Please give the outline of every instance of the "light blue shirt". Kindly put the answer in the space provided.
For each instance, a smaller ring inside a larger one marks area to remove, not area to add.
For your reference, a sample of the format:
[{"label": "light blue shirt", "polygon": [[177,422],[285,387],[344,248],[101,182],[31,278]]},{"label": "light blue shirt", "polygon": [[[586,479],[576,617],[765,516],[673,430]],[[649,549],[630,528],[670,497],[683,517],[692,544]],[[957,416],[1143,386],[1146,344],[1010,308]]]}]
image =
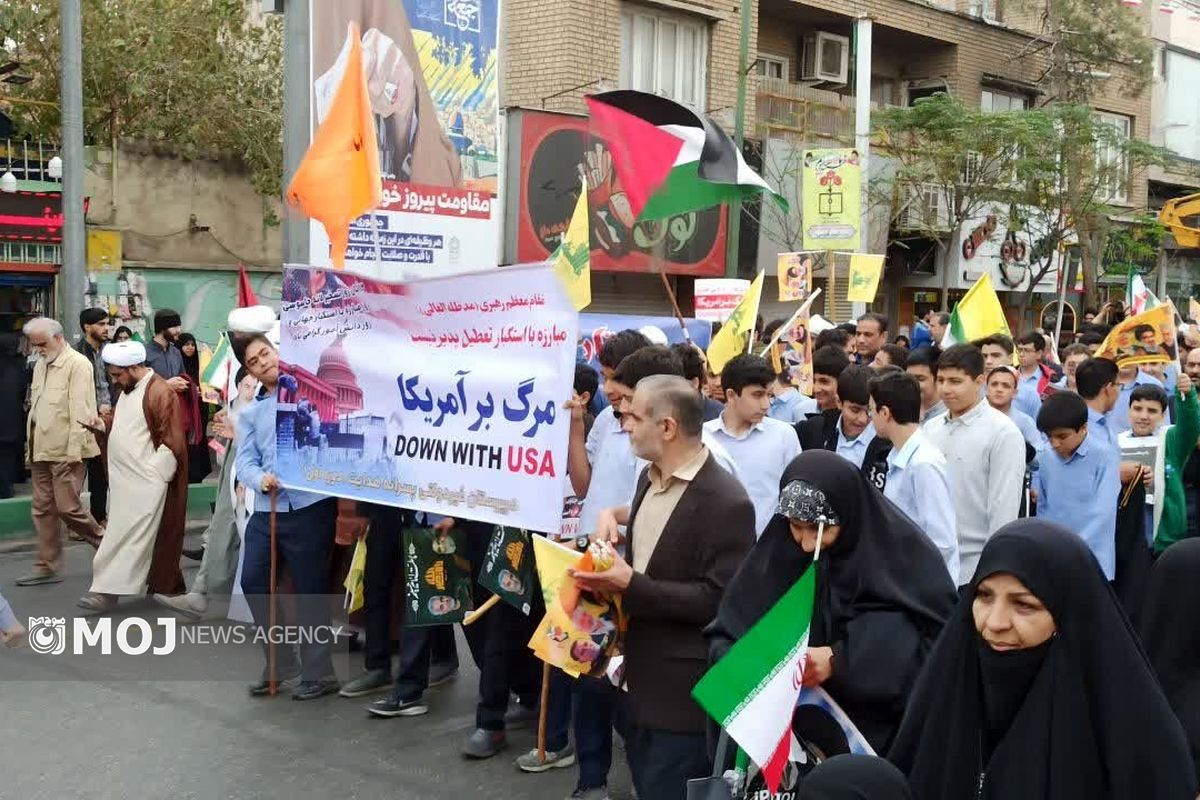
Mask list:
[{"label": "light blue shirt", "polygon": [[835,452],[854,464],[857,468],[861,469],[868,446],[876,435],[873,425],[869,424],[857,438],[852,440],[845,438],[840,416],[836,427],[838,434]]},{"label": "light blue shirt", "polygon": [[721,416],[704,424],[704,431],[721,444],[737,465],[739,476],[755,508],[756,522],[756,534],[760,535],[774,514],[778,502],[781,478],[784,470],[801,452],[799,440],[794,428],[786,422],[767,417],[739,436],[731,433],[725,425],[724,415],[727,409]]},{"label": "light blue shirt", "polygon": [[894,446],[886,459],[889,465],[884,495],[913,520],[938,549],[953,581],[958,584],[960,567],[955,513],[944,454],[918,429],[898,451]]},{"label": "light blue shirt", "polygon": [[1021,432],[1026,442],[1040,452],[1046,440],[1038,429],[1034,418],[1011,405],[1007,414]]},{"label": "light blue shirt", "polygon": [[0,630],[7,630],[14,627],[18,621],[9,604],[2,594],[0,594]]},{"label": "light blue shirt", "polygon": [[[235,464],[239,481],[255,489],[254,512],[270,512],[270,496],[260,491],[263,478],[268,473],[275,474],[277,401],[275,392],[262,394],[240,412],[237,419],[236,432],[237,451]],[[279,512],[302,509],[314,503],[328,498],[320,494],[281,487],[277,492]]]},{"label": "light blue shirt", "polygon": [[1089,437],[1093,434],[1097,434],[1098,441],[1115,450],[1119,450],[1118,435],[1113,428],[1107,415],[1103,415],[1088,406],[1088,423]]},{"label": "light blue shirt", "polygon": [[1138,370],[1132,382],[1128,385],[1120,384],[1120,392],[1114,408],[1107,414],[1108,422],[1114,432],[1113,436],[1114,442],[1116,436],[1132,428],[1128,418],[1132,392],[1138,385],[1153,385],[1162,387],[1163,383],[1154,377]]},{"label": "light blue shirt", "polygon": [[815,399],[801,394],[798,389],[793,388],[771,399],[768,413],[768,417],[793,425],[797,424],[805,419],[807,415],[817,413],[818,409]]},{"label": "light blue shirt", "polygon": [[1042,401],[1038,391],[1038,385],[1042,376],[1040,370],[1027,378],[1019,377],[1016,396],[1013,406],[1035,420],[1040,409]]},{"label": "light blue shirt", "polygon": [[1098,561],[1106,577],[1111,581],[1115,574],[1115,528],[1117,504],[1120,492],[1119,456],[1101,440],[1097,440],[1089,427],[1088,435],[1072,455],[1064,461],[1052,448],[1046,448],[1041,459],[1040,469],[1034,474],[1033,486],[1037,493],[1037,517],[1059,523],[1082,538]]},{"label": "light blue shirt", "polygon": [[620,421],[615,418],[612,407],[607,405],[595,419],[587,440],[586,449],[588,460],[591,466],[591,476],[581,511],[579,533],[583,535],[594,532],[597,518],[602,509],[626,505],[636,490],[637,470],[637,460],[630,447],[627,434],[622,430]]}]

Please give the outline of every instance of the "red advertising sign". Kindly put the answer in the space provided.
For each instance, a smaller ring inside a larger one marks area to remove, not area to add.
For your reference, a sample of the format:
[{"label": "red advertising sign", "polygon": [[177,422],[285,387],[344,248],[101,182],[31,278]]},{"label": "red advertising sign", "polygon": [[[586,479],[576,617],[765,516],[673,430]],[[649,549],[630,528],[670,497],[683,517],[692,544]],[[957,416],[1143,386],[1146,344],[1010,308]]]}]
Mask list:
[{"label": "red advertising sign", "polygon": [[666,273],[704,277],[724,275],[726,231],[724,206],[677,215],[662,221],[635,223],[605,143],[589,134],[586,117],[523,110],[521,129],[520,188],[516,259],[522,263],[544,260],[555,250],[568,224],[577,199],[582,174],[588,181],[592,248],[590,265],[594,270],[624,272],[650,272],[656,268],[651,253],[661,243]]},{"label": "red advertising sign", "polygon": [[57,192],[40,192],[18,191],[14,193],[0,193],[0,240],[37,243],[60,243],[62,239],[63,216],[61,194]]}]

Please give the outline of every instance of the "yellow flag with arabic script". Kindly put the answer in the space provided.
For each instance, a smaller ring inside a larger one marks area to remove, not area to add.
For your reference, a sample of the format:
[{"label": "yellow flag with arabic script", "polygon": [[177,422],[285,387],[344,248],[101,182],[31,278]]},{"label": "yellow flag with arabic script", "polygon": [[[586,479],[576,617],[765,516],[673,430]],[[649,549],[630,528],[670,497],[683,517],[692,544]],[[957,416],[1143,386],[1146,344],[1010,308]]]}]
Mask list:
[{"label": "yellow flag with arabic script", "polygon": [[577,311],[585,308],[591,303],[590,270],[590,237],[589,214],[586,182],[581,187],[580,194],[568,227],[559,246],[552,256],[554,269],[564,289]]},{"label": "yellow flag with arabic script", "polygon": [[870,303],[874,301],[879,281],[883,272],[884,256],[858,253],[852,253],[850,257],[848,301]]},{"label": "yellow flag with arabic script", "polygon": [[710,343],[707,352],[709,368],[714,374],[719,374],[726,364],[736,356],[746,352],[749,342],[749,336],[753,333],[759,309],[765,273],[760,271],[737,306]]},{"label": "yellow flag with arabic script", "polygon": [[345,604],[346,610],[352,613],[362,608],[365,602],[364,591],[366,561],[367,557],[366,540],[369,533],[369,529],[356,543],[349,570],[343,584],[346,591]]}]

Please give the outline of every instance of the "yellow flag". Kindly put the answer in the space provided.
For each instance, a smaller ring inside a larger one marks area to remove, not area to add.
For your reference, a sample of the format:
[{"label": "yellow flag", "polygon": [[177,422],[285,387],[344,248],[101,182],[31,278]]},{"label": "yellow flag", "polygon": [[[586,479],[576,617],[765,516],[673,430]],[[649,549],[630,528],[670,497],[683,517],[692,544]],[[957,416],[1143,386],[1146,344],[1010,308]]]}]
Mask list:
[{"label": "yellow flag", "polygon": [[347,603],[346,608],[349,612],[354,612],[362,608],[365,602],[364,592],[365,569],[367,556],[366,541],[369,531],[357,540],[348,572],[344,582]]},{"label": "yellow flag", "polygon": [[1003,308],[995,291],[988,273],[984,273],[957,304],[951,314],[951,323],[942,344],[944,348],[954,344],[969,343],[977,339],[994,334],[1011,335]]},{"label": "yellow flag", "polygon": [[879,281],[883,271],[884,257],[880,255],[853,253],[850,256],[849,285],[847,300],[851,302],[857,302],[870,303],[874,301]]},{"label": "yellow flag", "polygon": [[348,33],[350,48],[345,69],[326,118],[321,123],[286,192],[287,202],[323,224],[332,245],[331,260],[335,268],[343,269],[351,222],[379,205],[382,199],[382,183],[375,126],[363,66],[363,55],[358,26],[351,23]]},{"label": "yellow flag", "polygon": [[758,313],[764,280],[764,272],[760,272],[749,287],[746,293],[710,344],[707,351],[709,369],[714,373],[719,374],[726,364],[736,356],[746,352],[750,335],[753,331]]},{"label": "yellow flag", "polygon": [[586,182],[583,185],[568,227],[559,246],[551,257],[554,265],[554,270],[576,310],[581,310],[591,304],[590,271],[590,232]]}]

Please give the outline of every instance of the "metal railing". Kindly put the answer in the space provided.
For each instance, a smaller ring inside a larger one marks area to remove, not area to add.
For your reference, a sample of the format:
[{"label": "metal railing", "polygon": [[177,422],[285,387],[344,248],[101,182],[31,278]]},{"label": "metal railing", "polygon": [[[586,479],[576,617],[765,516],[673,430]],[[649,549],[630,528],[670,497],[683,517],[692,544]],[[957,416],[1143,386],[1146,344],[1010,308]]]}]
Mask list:
[{"label": "metal railing", "polygon": [[756,95],[757,123],[759,136],[788,139],[806,144],[826,141],[851,146],[854,141],[854,112],[855,98],[775,78],[759,77]]},{"label": "metal railing", "polygon": [[19,181],[43,181],[47,182],[60,180],[50,176],[48,166],[51,159],[60,154],[60,149],[57,143],[39,140],[32,141],[5,139],[0,141],[0,173],[10,170]]}]

